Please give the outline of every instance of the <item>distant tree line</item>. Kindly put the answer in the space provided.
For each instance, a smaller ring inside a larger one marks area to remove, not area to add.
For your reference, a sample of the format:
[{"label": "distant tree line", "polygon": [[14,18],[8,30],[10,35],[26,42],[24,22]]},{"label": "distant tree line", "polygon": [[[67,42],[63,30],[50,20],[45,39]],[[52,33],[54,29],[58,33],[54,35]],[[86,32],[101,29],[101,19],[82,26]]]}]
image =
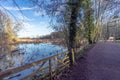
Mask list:
[{"label": "distant tree line", "polygon": [[65,34],[61,31],[56,31],[58,32],[52,32],[51,34],[39,37],[41,38],[39,39],[63,39],[65,37],[63,35]]}]

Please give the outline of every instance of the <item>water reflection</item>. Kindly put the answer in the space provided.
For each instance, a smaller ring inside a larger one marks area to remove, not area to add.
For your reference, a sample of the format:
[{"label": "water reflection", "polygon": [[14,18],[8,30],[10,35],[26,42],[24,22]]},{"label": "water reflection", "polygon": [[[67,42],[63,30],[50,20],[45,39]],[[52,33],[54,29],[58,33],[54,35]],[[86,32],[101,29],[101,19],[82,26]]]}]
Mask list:
[{"label": "water reflection", "polygon": [[67,51],[67,49],[62,46],[56,45],[54,45],[50,43],[42,43],[38,44],[25,44],[11,45],[10,48],[9,53],[5,55],[5,56],[2,60],[1,58],[0,65],[0,69],[5,70],[11,68],[18,67],[22,65],[26,65],[25,64],[33,62],[47,57],[52,56],[56,54],[61,53]]}]

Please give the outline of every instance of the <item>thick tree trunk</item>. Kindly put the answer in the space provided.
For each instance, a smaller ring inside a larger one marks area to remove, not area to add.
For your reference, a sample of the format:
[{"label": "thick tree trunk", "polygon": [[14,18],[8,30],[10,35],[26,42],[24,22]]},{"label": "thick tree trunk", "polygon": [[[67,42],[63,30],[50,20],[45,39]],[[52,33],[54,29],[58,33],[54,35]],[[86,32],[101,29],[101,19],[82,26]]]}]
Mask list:
[{"label": "thick tree trunk", "polygon": [[77,4],[72,4],[71,13],[70,23],[69,28],[69,45],[68,43],[69,48],[68,46],[69,53],[70,65],[73,65],[75,61],[74,58],[74,49],[73,51],[75,43],[76,31],[76,25],[78,13],[78,8]]}]

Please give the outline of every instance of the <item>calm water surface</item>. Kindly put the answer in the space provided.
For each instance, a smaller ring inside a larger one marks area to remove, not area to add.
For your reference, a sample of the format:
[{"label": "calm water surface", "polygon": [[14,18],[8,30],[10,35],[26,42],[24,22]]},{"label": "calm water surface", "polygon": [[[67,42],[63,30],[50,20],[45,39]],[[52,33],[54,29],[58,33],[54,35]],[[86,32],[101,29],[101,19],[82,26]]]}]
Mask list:
[{"label": "calm water surface", "polygon": [[[0,69],[2,69],[2,71],[13,68],[18,67],[19,67],[28,63],[31,63],[35,61],[40,60],[44,58],[45,58],[58,54],[62,54],[62,53],[67,51],[67,48],[66,48],[62,46],[49,43],[42,43],[38,44],[19,44],[14,46],[14,50],[13,51],[12,56],[8,54],[8,55],[5,56],[6,59],[1,60],[0,63]],[[30,74],[27,73],[32,73],[33,68],[35,71],[38,67],[37,65],[36,67],[25,70],[20,72],[13,75],[12,76],[16,76],[15,75],[19,74],[21,75],[17,77],[13,77],[12,80],[17,80],[22,78]],[[11,75],[7,77],[5,78],[8,79],[11,77]]]},{"label": "calm water surface", "polygon": [[4,61],[0,61],[1,62],[0,66],[1,64],[1,68],[2,70],[13,67],[18,67],[25,64],[29,63],[45,58],[58,54],[62,53],[68,50],[66,48],[62,46],[56,45],[49,43],[42,43],[38,44],[22,44],[16,45],[14,50],[12,54],[12,56],[9,54],[5,56],[6,58],[6,62],[4,58]]}]

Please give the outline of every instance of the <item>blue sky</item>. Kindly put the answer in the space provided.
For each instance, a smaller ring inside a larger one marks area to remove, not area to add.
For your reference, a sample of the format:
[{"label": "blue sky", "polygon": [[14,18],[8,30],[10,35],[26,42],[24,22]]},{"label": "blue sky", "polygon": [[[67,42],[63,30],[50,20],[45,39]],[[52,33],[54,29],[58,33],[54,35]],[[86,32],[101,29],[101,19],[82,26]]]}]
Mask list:
[{"label": "blue sky", "polygon": [[[13,16],[12,17],[13,14],[14,16],[18,21],[22,22],[24,26],[22,28],[18,33],[18,36],[21,37],[33,37],[45,35],[49,34],[54,31],[53,29],[49,27],[49,23],[50,19],[48,16],[40,16],[46,13],[41,11],[39,12],[37,12],[37,9],[29,2],[32,0],[15,0],[15,1],[18,5],[20,8],[22,12],[22,14],[19,10],[18,7],[14,4],[12,0],[1,0],[0,2],[0,6],[1,5],[7,10],[8,10],[7,12],[11,17],[12,18],[14,19]],[[4,10],[5,11],[1,6],[0,9]],[[9,13],[13,13],[12,14],[11,16],[11,14]]]}]

